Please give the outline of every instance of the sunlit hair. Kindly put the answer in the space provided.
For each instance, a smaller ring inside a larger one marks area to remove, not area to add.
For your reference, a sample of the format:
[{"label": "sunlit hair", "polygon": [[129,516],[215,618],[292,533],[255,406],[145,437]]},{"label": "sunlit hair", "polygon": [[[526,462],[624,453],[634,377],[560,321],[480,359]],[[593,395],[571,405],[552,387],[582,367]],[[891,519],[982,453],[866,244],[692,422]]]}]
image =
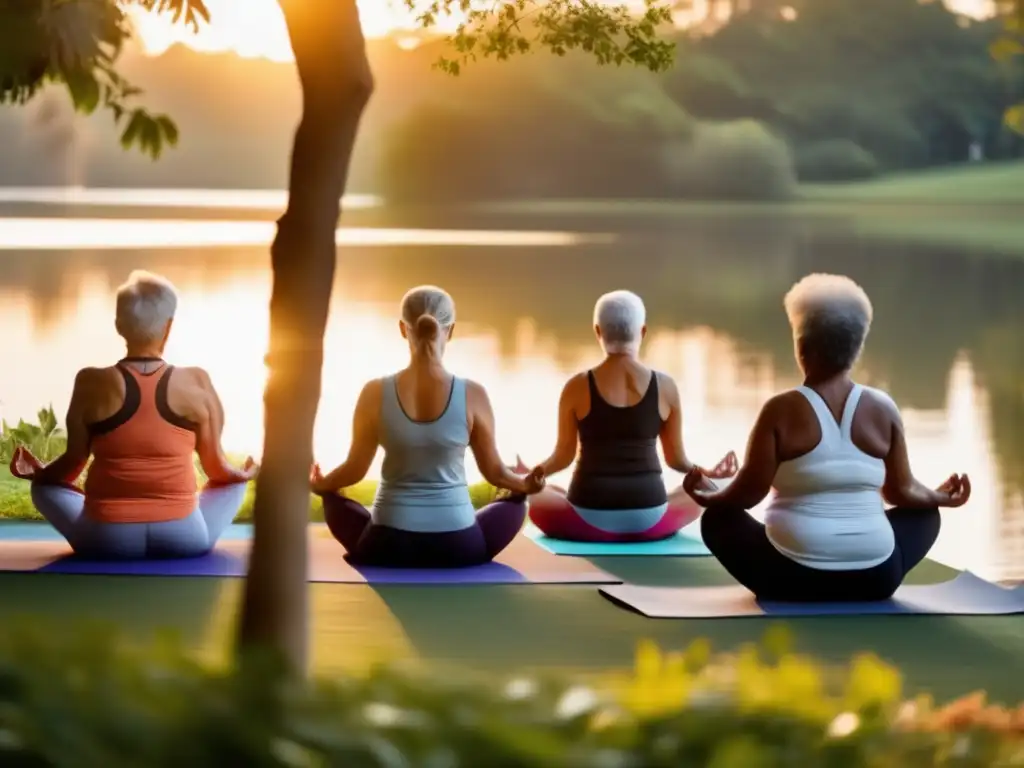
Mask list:
[{"label": "sunlit hair", "polygon": [[173,318],[177,308],[178,298],[174,286],[166,279],[158,275],[142,270],[137,270],[132,272],[126,282],[117,289],[116,298],[115,325],[117,332],[127,341],[133,343],[148,343],[162,340],[168,324]]},{"label": "sunlit hair", "polygon": [[797,355],[802,364],[810,363],[825,373],[836,373],[851,369],[858,359],[871,326],[873,311],[870,300],[862,288],[849,277],[819,273],[806,276],[792,287],[785,297],[784,306],[792,328]]},{"label": "sunlit hair", "polygon": [[643,301],[634,293],[624,290],[618,290],[603,295],[597,300],[594,311],[594,325],[600,329],[602,346],[607,354],[636,353],[639,349],[642,336],[642,330],[646,321],[646,311]]},{"label": "sunlit hair", "polygon": [[430,285],[415,287],[407,292],[401,301],[401,318],[412,341],[419,347],[435,349],[438,343],[444,339],[447,331],[455,322],[455,305],[451,296],[441,288]]}]

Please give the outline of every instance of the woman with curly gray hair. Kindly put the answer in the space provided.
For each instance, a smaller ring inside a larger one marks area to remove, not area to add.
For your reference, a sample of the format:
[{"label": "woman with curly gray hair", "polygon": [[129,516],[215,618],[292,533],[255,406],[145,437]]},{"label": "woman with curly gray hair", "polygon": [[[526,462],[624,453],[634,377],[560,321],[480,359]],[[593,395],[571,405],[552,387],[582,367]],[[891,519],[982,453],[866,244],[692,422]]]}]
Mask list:
[{"label": "woman with curly gray hair", "polygon": [[[771,398],[763,408],[750,435],[745,462],[731,485],[714,493],[703,490],[700,470],[688,474],[684,485],[697,503],[707,508],[702,518],[702,533],[707,546],[729,572],[759,598],[788,601],[869,601],[889,598],[935,543],[940,527],[939,507],[960,507],[969,499],[971,488],[968,476],[954,474],[935,491],[922,485],[911,471],[903,425],[898,409],[888,394],[854,383],[850,373],[860,355],[872,321],[872,305],[863,290],[848,277],[814,273],[795,284],[784,300],[793,332],[797,360],[804,374],[804,385]],[[746,513],[775,488],[763,525]]]}]

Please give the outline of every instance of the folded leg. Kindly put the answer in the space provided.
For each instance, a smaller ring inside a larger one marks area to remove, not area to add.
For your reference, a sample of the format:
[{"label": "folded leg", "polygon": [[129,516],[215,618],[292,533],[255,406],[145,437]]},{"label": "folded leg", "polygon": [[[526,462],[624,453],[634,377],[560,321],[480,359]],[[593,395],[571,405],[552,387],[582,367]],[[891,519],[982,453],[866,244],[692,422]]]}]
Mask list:
[{"label": "folded leg", "polygon": [[941,516],[938,508],[916,509],[893,508],[887,511],[887,515],[893,528],[904,576],[919,564],[927,555],[937,540],[941,526]]},{"label": "folded leg", "polygon": [[32,484],[31,489],[31,498],[35,507],[46,521],[50,524],[74,547],[74,531],[76,524],[82,516],[85,498],[81,492],[75,491],[63,486]]},{"label": "folded leg", "polygon": [[701,529],[704,542],[713,555],[735,580],[760,598],[782,600],[804,600],[816,575],[780,553],[768,540],[765,526],[742,509],[730,507],[711,507],[705,510],[701,518]]},{"label": "folded leg", "polygon": [[343,546],[348,553],[354,553],[361,538],[371,523],[371,514],[365,507],[351,499],[339,495],[335,493],[321,495],[323,503],[325,522],[334,538]]},{"label": "folded leg", "polygon": [[199,495],[198,506],[207,528],[210,548],[214,546],[228,526],[233,522],[238,513],[246,495],[248,483],[243,482],[204,488]]},{"label": "folded leg", "polygon": [[477,514],[477,522],[481,529],[486,543],[488,558],[492,559],[507,547],[521,530],[525,521],[527,512],[527,505],[525,501],[502,500],[490,504],[482,508]]},{"label": "folded leg", "polygon": [[216,539],[209,530],[203,510],[197,508],[184,519],[146,524],[146,546],[145,557],[159,559],[199,557],[208,553],[216,543]]}]

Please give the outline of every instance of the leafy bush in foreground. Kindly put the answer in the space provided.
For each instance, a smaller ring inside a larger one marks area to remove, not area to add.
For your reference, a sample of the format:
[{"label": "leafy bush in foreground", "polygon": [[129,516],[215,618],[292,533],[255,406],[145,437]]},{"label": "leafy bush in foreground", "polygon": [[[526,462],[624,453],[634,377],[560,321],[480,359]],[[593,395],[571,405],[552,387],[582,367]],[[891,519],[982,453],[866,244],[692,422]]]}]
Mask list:
[{"label": "leafy bush in foreground", "polygon": [[648,645],[639,650],[636,670],[609,687],[596,689],[561,679],[473,679],[449,672],[380,667],[364,675],[287,687],[253,666],[243,675],[206,670],[171,647],[138,650],[107,634],[18,632],[0,639],[0,765],[81,768],[260,766],[269,768],[451,766],[582,768],[680,766],[1010,766],[1024,748],[1024,710],[988,709],[977,696],[938,710],[923,702],[900,702],[898,674],[870,656],[857,659],[845,670],[830,670],[800,656],[751,647],[732,657],[713,657],[701,642],[682,654],[664,655]]}]

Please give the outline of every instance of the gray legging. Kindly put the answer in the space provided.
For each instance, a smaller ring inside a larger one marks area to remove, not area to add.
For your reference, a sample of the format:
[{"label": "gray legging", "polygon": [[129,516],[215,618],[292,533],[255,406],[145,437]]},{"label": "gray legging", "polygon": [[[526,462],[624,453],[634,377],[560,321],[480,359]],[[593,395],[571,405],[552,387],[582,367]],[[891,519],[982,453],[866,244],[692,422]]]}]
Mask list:
[{"label": "gray legging", "polygon": [[76,554],[97,559],[120,559],[183,558],[200,556],[209,552],[237,514],[245,495],[246,482],[204,489],[198,496],[196,509],[186,518],[158,523],[112,523],[95,521],[83,515],[85,496],[81,493],[62,486],[32,485],[32,502],[42,516],[67,540]]}]

